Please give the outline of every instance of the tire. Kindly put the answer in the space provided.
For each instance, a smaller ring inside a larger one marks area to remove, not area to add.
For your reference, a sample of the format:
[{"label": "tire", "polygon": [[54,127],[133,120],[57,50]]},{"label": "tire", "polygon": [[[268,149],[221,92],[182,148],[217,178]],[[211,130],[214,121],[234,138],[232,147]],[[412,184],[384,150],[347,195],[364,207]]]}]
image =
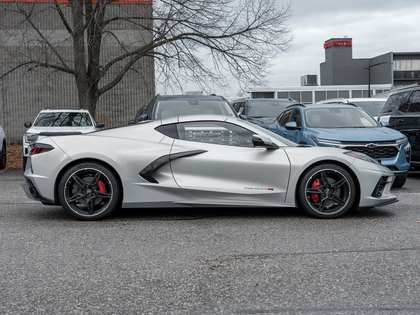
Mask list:
[{"label": "tire", "polygon": [[6,145],[7,144],[3,143],[2,149],[0,153],[0,169],[2,169],[6,168],[7,163],[6,162],[7,158],[7,154]]},{"label": "tire", "polygon": [[314,167],[307,170],[302,177],[298,185],[298,201],[300,206],[310,215],[314,217],[326,219],[331,218],[336,218],[343,215],[351,209],[354,203],[356,194],[356,187],[352,176],[343,168],[334,164],[322,164]]},{"label": "tire", "polygon": [[107,167],[98,163],[90,163],[86,162],[75,165],[65,172],[60,180],[58,188],[58,197],[60,204],[68,214],[77,219],[82,220],[89,221],[102,219],[110,215],[119,205],[119,201],[121,194],[121,190],[116,175]]},{"label": "tire", "polygon": [[402,187],[405,183],[407,178],[407,174],[403,174],[405,175],[401,175],[396,177],[392,186],[394,188],[398,188]]}]

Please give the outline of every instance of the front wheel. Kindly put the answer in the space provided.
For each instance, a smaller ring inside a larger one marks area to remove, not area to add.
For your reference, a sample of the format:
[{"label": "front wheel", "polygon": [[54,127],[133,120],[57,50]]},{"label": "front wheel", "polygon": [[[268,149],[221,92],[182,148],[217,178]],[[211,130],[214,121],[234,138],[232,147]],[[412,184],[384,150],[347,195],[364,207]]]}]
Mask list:
[{"label": "front wheel", "polygon": [[81,163],[72,167],[65,172],[59,183],[58,190],[58,195],[59,201],[64,210],[76,219],[83,220],[98,220],[104,218],[112,213],[118,206],[121,193],[118,181],[116,175],[107,167],[98,163]]},{"label": "front wheel", "polygon": [[323,164],[310,168],[305,172],[298,185],[298,202],[307,213],[314,217],[321,218],[335,218],[344,214],[350,210],[355,200],[356,187],[352,176],[343,168],[334,164]]}]

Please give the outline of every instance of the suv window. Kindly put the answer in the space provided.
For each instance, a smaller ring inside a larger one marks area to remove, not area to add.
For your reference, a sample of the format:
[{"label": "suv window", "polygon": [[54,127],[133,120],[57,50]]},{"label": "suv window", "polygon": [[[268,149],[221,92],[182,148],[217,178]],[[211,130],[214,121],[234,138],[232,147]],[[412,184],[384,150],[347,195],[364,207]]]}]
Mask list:
[{"label": "suv window", "polygon": [[280,126],[284,127],[287,122],[289,121],[289,117],[292,112],[292,110],[288,110],[286,111],[277,118],[279,119],[277,119]]},{"label": "suv window", "polygon": [[382,110],[382,114],[386,113],[390,113],[401,104],[404,104],[406,99],[407,99],[410,92],[408,91],[406,92],[404,92],[396,94],[389,96]]},{"label": "suv window", "polygon": [[420,91],[414,91],[410,98],[409,105],[407,109],[407,112],[412,113],[419,113],[420,115]]},{"label": "suv window", "polygon": [[63,126],[64,127],[68,126],[73,127],[81,127],[92,126],[93,124],[89,114],[88,113],[68,112],[53,112],[49,113],[40,113],[34,123],[34,126],[53,127],[59,127]]}]

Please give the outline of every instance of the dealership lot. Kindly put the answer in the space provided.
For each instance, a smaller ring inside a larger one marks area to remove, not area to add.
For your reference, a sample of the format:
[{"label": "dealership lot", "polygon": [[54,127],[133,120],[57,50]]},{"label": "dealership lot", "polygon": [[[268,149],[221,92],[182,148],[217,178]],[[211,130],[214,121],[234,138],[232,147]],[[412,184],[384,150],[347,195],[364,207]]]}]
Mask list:
[{"label": "dealership lot", "polygon": [[194,209],[122,210],[103,221],[83,222],[73,220],[59,207],[44,206],[40,203],[27,199],[21,187],[24,180],[20,169],[0,173],[0,231],[1,241],[0,268],[2,275],[0,282],[0,314],[237,314],[418,314],[420,310],[420,212],[418,204],[420,195],[420,173],[412,173],[404,187],[393,190],[401,202],[359,213],[351,213],[334,220],[319,220],[311,218],[302,211],[293,209]]}]

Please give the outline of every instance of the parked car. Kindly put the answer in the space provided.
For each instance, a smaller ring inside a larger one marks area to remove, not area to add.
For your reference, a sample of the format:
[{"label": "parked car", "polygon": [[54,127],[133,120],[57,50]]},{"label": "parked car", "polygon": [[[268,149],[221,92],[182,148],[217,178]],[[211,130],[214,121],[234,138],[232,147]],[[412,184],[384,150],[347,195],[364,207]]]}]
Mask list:
[{"label": "parked car", "polygon": [[346,104],[351,103],[363,108],[369,113],[376,119],[377,119],[383,108],[385,103],[387,100],[387,98],[336,98],[334,99],[330,99],[317,102],[317,104],[332,104],[330,103]]},{"label": "parked car", "polygon": [[68,214],[80,220],[97,220],[107,216],[120,206],[126,208],[220,206],[225,207],[301,207],[310,215],[320,218],[334,218],[342,215],[353,208],[368,208],[389,204],[399,200],[390,191],[394,173],[363,153],[329,148],[299,146],[265,129],[241,119],[219,115],[175,116],[168,119],[148,121],[140,124],[99,131],[94,133],[62,137],[45,137],[32,144],[27,166],[24,175],[27,180],[23,187],[28,197],[52,205],[61,205]]},{"label": "parked car", "polygon": [[295,101],[291,99],[276,99],[272,98],[266,99],[259,98],[257,99],[244,99],[236,101],[231,103],[236,112],[246,116],[248,121],[258,125],[262,127],[267,127],[275,120],[279,113],[283,111],[286,107],[300,102]]},{"label": "parked car", "polygon": [[6,167],[7,163],[7,153],[6,138],[4,130],[0,124],[0,169],[4,169]]},{"label": "parked car", "polygon": [[104,123],[100,122],[96,123],[87,109],[45,109],[40,111],[40,112],[35,119],[33,124],[30,122],[25,122],[24,125],[28,129],[23,138],[23,168],[25,168],[26,163],[29,153],[29,147],[30,143],[37,140],[39,136],[46,135],[50,136],[61,135],[81,134],[96,131],[104,127]]},{"label": "parked car", "polygon": [[222,115],[224,116],[239,117],[228,101],[221,96],[211,95],[157,95],[146,105],[140,108],[133,120],[129,120],[128,124],[135,124],[142,121],[161,119],[178,116],[190,115],[209,114]]},{"label": "parked car", "polygon": [[276,120],[268,129],[297,143],[326,147],[335,147],[364,153],[387,167],[395,173],[394,187],[400,187],[404,185],[410,165],[410,159],[411,147],[406,136],[395,130],[385,127],[389,124],[380,124],[362,108],[351,104],[316,104],[314,105],[295,105],[288,108],[280,114]]},{"label": "parked car", "polygon": [[390,128],[397,130],[407,136],[412,148],[411,159],[411,165],[416,169],[420,169],[420,85],[416,85],[405,89],[401,89],[392,93],[391,93],[378,118],[379,122],[388,122]]}]

